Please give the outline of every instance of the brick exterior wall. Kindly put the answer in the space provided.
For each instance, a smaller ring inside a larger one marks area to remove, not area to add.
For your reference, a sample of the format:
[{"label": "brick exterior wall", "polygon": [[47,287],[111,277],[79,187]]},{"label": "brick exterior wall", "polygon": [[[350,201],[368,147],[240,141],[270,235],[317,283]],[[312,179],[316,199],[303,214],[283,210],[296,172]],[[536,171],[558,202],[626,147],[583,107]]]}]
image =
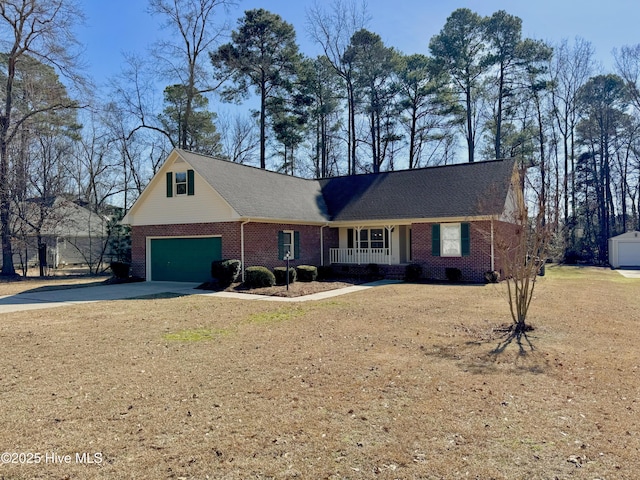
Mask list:
[{"label": "brick exterior wall", "polygon": [[[278,231],[289,230],[299,232],[300,240],[300,257],[291,261],[292,266],[305,264],[317,266],[321,265],[320,244],[320,235],[321,227],[301,225],[259,223],[251,222],[244,225],[245,249],[245,266],[264,266],[271,269],[277,266],[283,266],[284,262],[278,258]],[[241,259],[241,222],[220,222],[216,223],[204,223],[169,225],[136,226],[132,227],[132,275],[146,278],[146,253],[147,237],[156,237],[207,236],[218,235],[222,236],[222,255],[224,259]],[[323,231],[324,239],[324,260],[328,264],[329,254],[329,248],[338,246],[338,230],[325,227]]]},{"label": "brick exterior wall", "polygon": [[330,264],[330,248],[339,248],[340,245],[339,240],[339,228],[333,228],[325,227],[324,230],[324,265],[329,266]]},{"label": "brick exterior wall", "polygon": [[[320,236],[321,226],[315,226],[284,224],[249,223],[244,226],[245,240],[245,266],[264,266],[271,269],[277,266],[284,266],[284,261],[279,257],[278,244],[278,232],[288,230],[299,232],[300,244],[300,257],[290,261],[290,266],[305,265],[321,266],[321,260],[320,248],[321,248]],[[325,262],[328,262],[328,246],[325,240]],[[328,228],[324,228],[324,235],[326,240]]]},{"label": "brick exterior wall", "polygon": [[168,225],[132,226],[132,264],[131,275],[146,278],[146,253],[147,237],[158,237],[205,236],[222,235],[222,254],[223,258],[228,259],[235,258],[240,259],[240,222],[220,222],[216,223],[203,223]]},{"label": "brick exterior wall", "polygon": [[[413,263],[421,264],[423,268],[423,276],[428,279],[441,280],[446,280],[445,268],[458,268],[462,273],[462,280],[470,282],[484,282],[484,273],[491,269],[491,222],[487,221],[481,222],[470,222],[470,255],[463,257],[442,257],[432,256],[432,223],[413,223],[412,228],[412,255]],[[508,235],[512,230],[513,226],[507,223],[494,221],[494,246],[498,244],[498,235]],[[494,268],[502,274],[502,262],[499,249],[494,250]]]},{"label": "brick exterior wall", "polygon": [[[321,230],[324,237],[324,264],[329,266],[329,249],[339,247],[339,230],[335,228],[303,225],[258,223],[251,222],[244,225],[245,247],[245,266],[264,266],[270,269],[284,265],[283,259],[278,258],[278,231],[289,230],[300,232],[300,258],[291,261],[292,266],[305,264],[321,266],[320,239]],[[475,282],[484,282],[484,272],[489,271],[491,264],[491,225],[489,221],[471,222],[470,235],[470,255],[463,257],[432,257],[432,223],[413,223],[412,228],[412,262],[423,266],[423,276],[428,279],[446,280],[445,268],[459,268],[464,281]],[[241,222],[220,222],[218,223],[205,223],[170,225],[136,226],[132,227],[132,275],[146,278],[146,240],[148,236],[157,237],[203,236],[218,235],[222,236],[222,256],[226,259],[241,259]],[[500,244],[499,236],[512,234],[514,226],[503,222],[494,222],[494,242],[496,246]],[[502,273],[501,249],[496,248],[494,254],[496,270]],[[393,276],[398,278],[400,273],[392,269]]]}]

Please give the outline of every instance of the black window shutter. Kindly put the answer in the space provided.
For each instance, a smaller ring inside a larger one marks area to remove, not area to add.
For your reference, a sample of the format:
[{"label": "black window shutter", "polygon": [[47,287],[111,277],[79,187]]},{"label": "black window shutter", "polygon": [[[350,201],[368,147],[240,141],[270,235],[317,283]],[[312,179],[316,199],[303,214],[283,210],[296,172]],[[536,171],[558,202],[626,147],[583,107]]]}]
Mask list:
[{"label": "black window shutter", "polygon": [[194,170],[189,169],[188,171],[187,169],[187,195],[192,196],[194,195]]},{"label": "black window shutter", "polygon": [[279,230],[278,235],[278,258],[279,260],[283,260],[285,255],[284,248],[284,232]]},{"label": "black window shutter", "polygon": [[347,248],[352,249],[354,248],[354,229],[350,228],[347,231]]},{"label": "black window shutter", "polygon": [[300,235],[299,231],[295,231],[294,234],[294,258],[299,260],[300,256]]},{"label": "black window shutter", "polygon": [[173,195],[173,176],[172,172],[167,172],[166,175],[166,196],[168,197],[172,197]]},{"label": "black window shutter", "polygon": [[461,223],[461,250],[462,256],[470,256],[470,223]]},{"label": "black window shutter", "polygon": [[433,224],[432,227],[432,256],[440,256],[440,225],[438,224]]}]

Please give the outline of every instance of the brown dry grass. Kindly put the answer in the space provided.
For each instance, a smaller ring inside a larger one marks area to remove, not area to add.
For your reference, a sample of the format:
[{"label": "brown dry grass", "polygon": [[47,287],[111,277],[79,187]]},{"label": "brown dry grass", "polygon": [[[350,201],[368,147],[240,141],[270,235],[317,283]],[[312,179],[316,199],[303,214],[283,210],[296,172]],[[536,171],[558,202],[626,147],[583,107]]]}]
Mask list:
[{"label": "brown dry grass", "polygon": [[[72,455],[72,464],[0,465],[0,479],[184,478],[193,479],[303,478],[308,479],[566,479],[635,479],[640,463],[638,321],[640,281],[626,279],[606,269],[551,268],[540,283],[530,317],[537,329],[529,336],[536,349],[521,357],[513,346],[497,356],[490,353],[499,343],[492,328],[509,321],[502,286],[392,285],[316,303],[286,304],[195,296],[166,299],[121,301],[0,315],[0,360],[1,450],[12,452],[51,452]],[[76,452],[101,452],[103,460],[99,465],[75,464]]]}]

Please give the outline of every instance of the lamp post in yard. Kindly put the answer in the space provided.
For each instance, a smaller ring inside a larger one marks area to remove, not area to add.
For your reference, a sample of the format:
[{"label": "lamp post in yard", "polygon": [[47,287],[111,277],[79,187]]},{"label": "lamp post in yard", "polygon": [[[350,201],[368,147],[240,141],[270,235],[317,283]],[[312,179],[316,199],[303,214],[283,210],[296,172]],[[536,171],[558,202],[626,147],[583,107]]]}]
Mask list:
[{"label": "lamp post in yard", "polygon": [[284,257],[284,260],[286,260],[286,289],[288,292],[289,288],[289,276],[290,260],[291,256],[290,251],[287,251]]}]

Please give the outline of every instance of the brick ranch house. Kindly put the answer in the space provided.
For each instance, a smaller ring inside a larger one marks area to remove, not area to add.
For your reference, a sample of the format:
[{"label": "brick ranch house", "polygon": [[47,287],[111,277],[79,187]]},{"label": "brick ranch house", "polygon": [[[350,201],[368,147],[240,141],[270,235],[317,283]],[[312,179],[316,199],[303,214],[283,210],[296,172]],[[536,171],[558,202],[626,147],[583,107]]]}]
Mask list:
[{"label": "brick ranch house", "polygon": [[132,227],[132,274],[154,281],[205,281],[209,279],[211,261],[218,259],[240,259],[243,267],[261,265],[270,268],[282,266],[285,253],[291,251],[293,265],[333,266],[337,271],[356,271],[374,263],[384,273],[401,277],[408,263],[422,264],[424,278],[445,279],[445,268],[458,268],[464,281],[482,282],[486,271],[501,269],[501,261],[494,247],[496,235],[513,230],[508,220],[513,212],[518,181],[514,160],[501,160],[314,180],[298,178],[176,149],[170,155],[123,220]]}]

